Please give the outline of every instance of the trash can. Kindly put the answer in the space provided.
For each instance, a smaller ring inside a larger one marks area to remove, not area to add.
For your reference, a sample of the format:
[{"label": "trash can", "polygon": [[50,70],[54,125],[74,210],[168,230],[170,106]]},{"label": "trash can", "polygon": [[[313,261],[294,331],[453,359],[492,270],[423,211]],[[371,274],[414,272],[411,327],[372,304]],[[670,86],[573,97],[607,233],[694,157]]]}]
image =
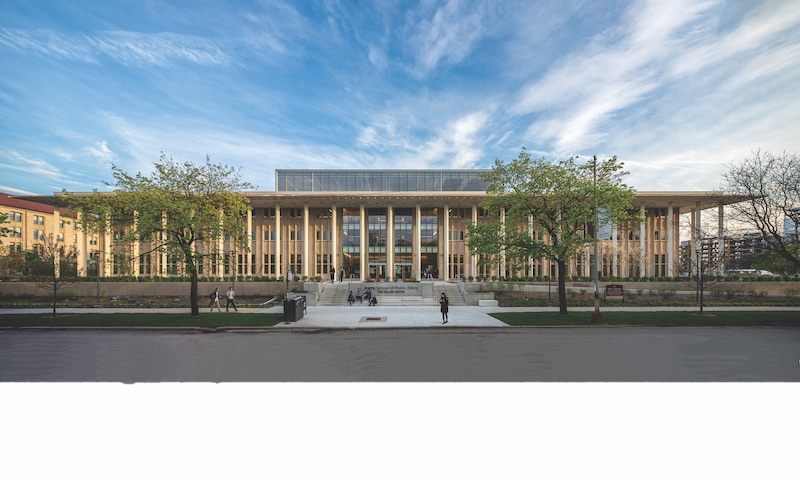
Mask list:
[{"label": "trash can", "polygon": [[298,298],[292,299],[286,299],[283,301],[284,309],[284,322],[288,323],[297,321],[303,318],[304,312],[304,305],[302,299]]}]

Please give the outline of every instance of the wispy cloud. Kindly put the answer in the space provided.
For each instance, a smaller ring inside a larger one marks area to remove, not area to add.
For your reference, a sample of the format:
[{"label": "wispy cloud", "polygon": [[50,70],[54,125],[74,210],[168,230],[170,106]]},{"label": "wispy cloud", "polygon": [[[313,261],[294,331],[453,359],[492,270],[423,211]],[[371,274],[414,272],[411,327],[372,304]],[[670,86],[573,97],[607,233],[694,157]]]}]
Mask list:
[{"label": "wispy cloud", "polygon": [[37,193],[19,189],[11,186],[0,184],[0,192],[1,192],[13,195],[37,195]]},{"label": "wispy cloud", "polygon": [[145,33],[121,31],[110,31],[89,35],[69,35],[42,29],[28,30],[1,28],[0,33],[0,42],[19,50],[65,60],[87,63],[98,63],[104,56],[127,66],[144,66],[148,65],[163,66],[182,62],[208,66],[232,64],[233,59],[228,52],[229,48],[222,43],[195,36],[177,34],[168,32],[156,33]]},{"label": "wispy cloud", "polygon": [[416,53],[417,66],[425,73],[432,71],[441,63],[449,65],[455,64],[466,58],[478,42],[487,32],[484,23],[489,17],[485,4],[458,0],[448,0],[444,5],[431,11],[424,9],[416,17],[412,19],[415,29],[410,38],[409,43]]},{"label": "wispy cloud", "polygon": [[738,27],[721,36],[707,35],[699,45],[688,45],[685,51],[671,62],[671,74],[675,76],[685,76],[727,62],[731,57],[744,53],[758,51],[767,44],[780,45],[788,43],[796,49],[800,16],[800,10],[793,1],[772,0],[760,5],[744,19]]},{"label": "wispy cloud", "polygon": [[110,165],[116,156],[110,149],[108,145],[107,141],[103,140],[97,142],[92,146],[85,148],[85,152],[94,157]]},{"label": "wispy cloud", "polygon": [[12,150],[0,153],[1,162],[0,167],[25,172],[36,178],[46,177],[46,178],[62,180],[66,178],[58,167],[53,162],[49,162],[39,158],[33,158]]},{"label": "wispy cloud", "polygon": [[526,87],[511,110],[514,115],[540,114],[529,129],[527,134],[536,139],[552,141],[556,150],[565,152],[583,148],[601,139],[602,135],[595,130],[614,113],[639,101],[661,84],[659,67],[654,62],[664,59],[674,48],[674,35],[689,23],[696,21],[711,4],[688,1],[659,0],[636,5],[627,13],[627,21],[613,30],[600,33],[583,51],[567,57],[550,69],[542,79]]},{"label": "wispy cloud", "polygon": [[96,53],[83,36],[72,36],[44,29],[26,30],[10,28],[0,28],[0,43],[21,51],[73,61],[88,63],[96,63]]}]

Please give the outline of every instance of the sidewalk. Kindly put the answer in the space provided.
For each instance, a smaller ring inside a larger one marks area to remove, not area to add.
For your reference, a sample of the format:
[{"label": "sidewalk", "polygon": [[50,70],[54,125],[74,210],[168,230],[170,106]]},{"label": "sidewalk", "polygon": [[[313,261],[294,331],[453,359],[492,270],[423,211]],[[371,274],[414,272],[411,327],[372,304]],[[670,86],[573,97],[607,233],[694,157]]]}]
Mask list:
[{"label": "sidewalk", "polygon": [[[377,328],[467,328],[508,327],[508,325],[490,316],[491,313],[508,312],[558,312],[558,307],[490,307],[462,306],[450,307],[448,324],[442,324],[441,314],[437,307],[417,306],[369,306],[365,305],[348,306],[308,306],[303,318],[295,322],[282,322],[270,328],[283,329],[323,328],[346,329]],[[190,313],[190,308],[66,308],[58,308],[58,313],[134,313],[144,311],[155,313]],[[602,312],[619,311],[645,312],[666,311],[699,311],[698,307],[685,306],[681,307],[601,307]],[[705,307],[703,311],[797,311],[800,316],[800,307]],[[0,314],[46,314],[52,312],[52,308],[36,308],[32,309],[0,309]],[[239,308],[239,312],[245,314],[273,313],[283,314],[283,305],[265,309],[261,308]],[[570,307],[568,312],[592,312],[594,307]],[[210,315],[207,309],[201,309],[201,315]]]}]

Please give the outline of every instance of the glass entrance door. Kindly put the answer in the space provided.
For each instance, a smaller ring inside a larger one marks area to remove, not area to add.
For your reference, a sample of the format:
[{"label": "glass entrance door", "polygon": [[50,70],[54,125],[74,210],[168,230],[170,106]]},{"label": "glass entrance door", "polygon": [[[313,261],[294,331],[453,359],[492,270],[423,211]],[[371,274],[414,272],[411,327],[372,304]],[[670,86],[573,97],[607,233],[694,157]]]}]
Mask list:
[{"label": "glass entrance door", "polygon": [[412,266],[409,262],[409,264],[395,264],[395,279],[398,281],[409,280],[413,280],[412,275]]},{"label": "glass entrance door", "polygon": [[378,281],[386,279],[386,264],[369,264],[369,278],[373,281]]}]

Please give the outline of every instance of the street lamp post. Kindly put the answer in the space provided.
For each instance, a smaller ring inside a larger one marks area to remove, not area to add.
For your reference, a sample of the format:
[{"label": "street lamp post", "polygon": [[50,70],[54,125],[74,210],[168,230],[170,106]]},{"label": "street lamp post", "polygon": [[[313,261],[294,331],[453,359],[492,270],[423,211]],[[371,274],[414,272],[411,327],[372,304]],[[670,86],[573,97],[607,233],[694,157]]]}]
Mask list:
[{"label": "street lamp post", "polygon": [[232,287],[235,292],[235,282],[237,271],[236,256],[236,252],[235,250],[231,252],[232,254],[232,263],[231,261],[232,269]]},{"label": "street lamp post", "polygon": [[101,307],[100,296],[100,264],[102,253],[103,252],[98,250],[96,260],[97,277],[96,288],[96,298],[95,307]]}]

